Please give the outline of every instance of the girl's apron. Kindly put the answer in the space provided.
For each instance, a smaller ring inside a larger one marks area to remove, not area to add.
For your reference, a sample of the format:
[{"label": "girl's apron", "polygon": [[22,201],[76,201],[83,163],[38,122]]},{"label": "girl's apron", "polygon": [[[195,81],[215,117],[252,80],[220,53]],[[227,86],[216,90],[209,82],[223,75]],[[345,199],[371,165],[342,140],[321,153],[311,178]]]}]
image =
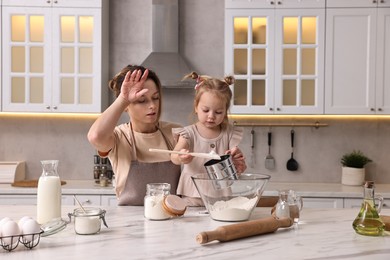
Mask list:
[{"label": "girl's apron", "polygon": [[[132,150],[133,150],[134,160],[132,160],[125,186],[119,197],[118,205],[123,206],[125,205],[130,206],[140,206],[144,205],[144,198],[146,194],[146,184],[151,183],[169,183],[171,186],[171,194],[176,194],[177,187],[181,172],[181,166],[174,164],[170,161],[150,163],[138,162],[136,150],[136,144],[133,130],[131,124],[131,137],[133,141]],[[169,150],[173,150],[173,146],[169,141],[157,125],[158,131],[160,131]],[[126,136],[126,140],[130,143]]]}]

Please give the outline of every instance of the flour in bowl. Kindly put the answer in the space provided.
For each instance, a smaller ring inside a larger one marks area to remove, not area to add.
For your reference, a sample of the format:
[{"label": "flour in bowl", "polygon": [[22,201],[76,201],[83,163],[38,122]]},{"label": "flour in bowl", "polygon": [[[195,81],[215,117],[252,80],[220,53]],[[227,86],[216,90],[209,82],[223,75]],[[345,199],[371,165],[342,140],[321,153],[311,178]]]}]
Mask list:
[{"label": "flour in bowl", "polygon": [[243,221],[249,219],[252,210],[257,202],[258,198],[256,197],[249,199],[245,197],[237,197],[227,201],[218,201],[212,205],[209,206],[209,211],[211,216],[214,220],[229,221]]}]

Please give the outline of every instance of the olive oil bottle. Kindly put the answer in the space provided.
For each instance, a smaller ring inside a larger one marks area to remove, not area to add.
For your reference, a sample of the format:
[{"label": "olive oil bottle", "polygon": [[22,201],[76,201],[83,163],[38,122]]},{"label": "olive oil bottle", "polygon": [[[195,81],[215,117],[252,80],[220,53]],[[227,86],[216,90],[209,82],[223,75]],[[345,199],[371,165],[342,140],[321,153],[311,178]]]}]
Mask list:
[{"label": "olive oil bottle", "polygon": [[378,212],[380,212],[383,200],[383,197],[377,197],[379,200],[378,210],[375,204],[374,185],[374,181],[366,181],[364,188],[364,199],[360,210],[357,216],[352,225],[356,233],[363,235],[372,236],[382,236],[385,229],[385,225],[382,221],[380,217]]}]

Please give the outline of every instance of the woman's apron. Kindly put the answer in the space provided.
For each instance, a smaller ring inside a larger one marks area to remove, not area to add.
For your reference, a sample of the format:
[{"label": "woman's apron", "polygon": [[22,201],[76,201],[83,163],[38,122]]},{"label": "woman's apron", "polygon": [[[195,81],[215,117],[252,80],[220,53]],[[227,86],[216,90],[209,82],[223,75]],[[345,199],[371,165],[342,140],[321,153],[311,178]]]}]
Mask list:
[{"label": "woman's apron", "polygon": [[[169,183],[171,186],[170,194],[176,194],[177,187],[181,172],[181,166],[174,164],[170,161],[150,163],[138,162],[136,150],[136,144],[133,130],[131,124],[131,136],[133,143],[132,147],[134,158],[131,163],[125,186],[119,197],[118,205],[123,206],[140,206],[144,205],[144,198],[146,194],[146,184],[151,183]],[[169,150],[173,150],[173,146],[169,141],[161,130],[157,127],[159,132],[160,131]]]}]

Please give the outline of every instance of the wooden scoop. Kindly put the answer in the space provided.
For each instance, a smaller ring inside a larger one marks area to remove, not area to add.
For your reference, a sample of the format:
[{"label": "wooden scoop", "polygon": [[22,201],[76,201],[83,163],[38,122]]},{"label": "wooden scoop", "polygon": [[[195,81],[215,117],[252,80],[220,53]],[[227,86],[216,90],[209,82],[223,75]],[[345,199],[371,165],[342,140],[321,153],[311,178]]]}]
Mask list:
[{"label": "wooden scoop", "polygon": [[204,158],[209,159],[221,160],[221,158],[218,154],[214,153],[193,153],[195,152],[190,153],[177,151],[168,150],[160,149],[156,149],[150,148],[149,151],[152,152],[164,153],[175,154],[191,155],[191,156]]},{"label": "wooden scoop", "polygon": [[255,220],[234,224],[219,227],[213,231],[207,231],[199,233],[196,237],[196,241],[200,244],[204,244],[212,241],[217,240],[221,242],[224,242],[247,237],[269,233],[275,232],[278,228],[283,227],[288,227],[292,226],[293,222],[292,218],[283,218],[279,219],[272,217],[268,217],[261,219]]}]

